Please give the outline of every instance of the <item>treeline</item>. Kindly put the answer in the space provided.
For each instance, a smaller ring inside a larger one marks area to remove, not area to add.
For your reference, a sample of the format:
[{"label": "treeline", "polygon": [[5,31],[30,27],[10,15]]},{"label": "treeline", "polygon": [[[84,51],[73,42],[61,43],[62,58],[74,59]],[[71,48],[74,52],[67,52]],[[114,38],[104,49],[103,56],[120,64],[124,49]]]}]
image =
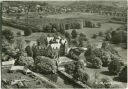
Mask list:
[{"label": "treeline", "polygon": [[127,27],[128,26],[124,25],[122,26],[119,28],[118,28],[115,30],[109,29],[111,30],[106,32],[105,40],[109,41],[115,44],[117,44],[124,43],[126,46],[125,48],[127,48],[127,31]]},{"label": "treeline", "polygon": [[122,24],[126,24],[127,22],[127,17],[123,18],[125,17],[119,17],[121,18],[117,17],[112,17],[114,18],[111,18],[109,22]]},{"label": "treeline", "polygon": [[30,29],[33,31],[31,32],[40,32],[41,31],[38,27],[30,25],[23,23],[21,23],[11,20],[6,21],[8,20],[2,20],[2,24],[7,26],[11,26],[12,27],[17,28],[24,31]]},{"label": "treeline", "polygon": [[2,24],[8,26],[9,26],[20,29],[24,31],[29,30],[27,29],[31,29],[33,33],[34,32],[46,32],[51,33],[58,32],[62,32],[63,34],[64,30],[73,29],[80,29],[80,24],[78,23],[74,23],[66,24],[66,25],[62,23],[50,23],[41,27],[33,26],[35,25],[26,24],[24,23],[11,20],[3,20]]},{"label": "treeline", "polygon": [[74,29],[81,29],[82,25],[84,27],[94,28],[95,27],[99,27],[102,25],[100,23],[94,24],[93,22],[89,21],[84,21],[84,24],[83,25],[78,22],[74,22],[68,23],[64,22],[66,23],[57,23],[53,22],[55,23],[50,23],[42,26],[36,27],[38,26],[34,25],[27,24],[23,22],[19,22],[12,20],[3,20],[2,24],[5,25],[20,29],[26,32],[28,29],[32,31],[33,32],[43,32],[52,33],[59,32],[63,34],[65,33],[65,30]]},{"label": "treeline", "polygon": [[76,22],[72,23],[65,24],[65,28],[66,30],[71,29],[81,29],[81,27],[80,23]]}]

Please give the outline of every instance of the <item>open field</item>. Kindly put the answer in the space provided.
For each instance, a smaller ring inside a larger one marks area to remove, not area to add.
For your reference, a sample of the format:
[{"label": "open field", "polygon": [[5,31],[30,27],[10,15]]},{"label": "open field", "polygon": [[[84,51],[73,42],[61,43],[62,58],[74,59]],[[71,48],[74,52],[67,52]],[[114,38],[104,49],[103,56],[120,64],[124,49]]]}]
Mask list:
[{"label": "open field", "polygon": [[94,20],[108,20],[109,18],[105,16],[100,15],[92,13],[84,13],[76,12],[72,13],[74,12],[70,13],[60,14],[53,15],[49,15],[46,17],[51,18],[63,19],[70,18],[76,18],[81,19]]}]

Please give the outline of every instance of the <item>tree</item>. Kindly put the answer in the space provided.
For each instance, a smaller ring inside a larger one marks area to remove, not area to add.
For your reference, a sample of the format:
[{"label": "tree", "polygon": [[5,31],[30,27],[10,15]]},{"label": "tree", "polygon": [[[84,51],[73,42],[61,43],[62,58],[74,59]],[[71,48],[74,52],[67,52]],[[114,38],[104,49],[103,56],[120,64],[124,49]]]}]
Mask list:
[{"label": "tree", "polygon": [[52,26],[48,25],[47,25],[43,26],[44,33],[45,32],[51,32],[52,28]]},{"label": "tree", "polygon": [[27,36],[31,35],[32,31],[31,29],[27,29],[29,30],[24,30],[25,37],[26,36]]},{"label": "tree", "polygon": [[97,24],[98,27],[101,27],[101,23],[99,21]]},{"label": "tree", "polygon": [[105,40],[102,44],[102,47],[101,48],[106,51],[111,53],[112,54],[119,56],[120,56],[117,50],[116,51],[112,45],[111,45],[106,41]]},{"label": "tree", "polygon": [[57,71],[57,66],[55,60],[53,60],[47,57],[41,56],[37,56],[35,60],[35,64],[36,66],[37,72],[43,73],[47,73],[45,74],[50,73],[56,73]]},{"label": "tree", "polygon": [[68,74],[73,75],[75,71],[76,66],[75,63],[76,62],[69,62],[71,63],[67,63],[64,67],[65,67],[65,70]]},{"label": "tree", "polygon": [[71,39],[71,35],[67,32],[65,32],[65,36],[68,40],[70,43]]},{"label": "tree", "polygon": [[111,60],[111,58],[110,53],[104,50],[100,49],[96,49],[92,51],[94,52],[91,54],[95,55],[95,56],[100,58],[103,64],[102,65],[102,66],[107,67]]},{"label": "tree", "polygon": [[72,38],[76,38],[77,37],[77,33],[76,30],[73,30],[71,34],[72,36]]},{"label": "tree", "polygon": [[111,74],[118,74],[121,68],[121,62],[120,64],[119,60],[112,60],[108,66],[108,69]]},{"label": "tree", "polygon": [[77,39],[72,39],[71,42],[71,44],[77,47],[79,46],[79,43]]},{"label": "tree", "polygon": [[79,47],[83,47],[84,45],[83,40],[79,40]]},{"label": "tree", "polygon": [[87,73],[81,68],[77,68],[79,69],[76,69],[73,75],[73,78],[76,80],[83,82],[85,85],[87,83],[90,78],[88,74],[89,73]]},{"label": "tree", "polygon": [[70,58],[72,58],[74,60],[78,61],[79,59],[79,55],[83,52],[79,49],[70,49],[70,50],[67,56]]},{"label": "tree", "polygon": [[54,52],[51,47],[50,45],[49,48],[48,46],[46,50],[45,51],[46,56],[45,54],[46,57],[55,58],[53,57],[57,54],[54,54]]},{"label": "tree", "polygon": [[31,57],[33,57],[33,52],[31,47],[29,46],[28,45],[25,49],[25,51],[26,51],[28,56]]},{"label": "tree", "polygon": [[102,62],[100,58],[96,57],[94,57],[93,60],[92,65],[94,68],[98,68],[98,69],[102,67]]},{"label": "tree", "polygon": [[16,65],[26,66],[27,67],[32,69],[34,65],[34,61],[32,57],[22,56],[21,55],[17,61],[16,60]]},{"label": "tree", "polygon": [[69,30],[70,28],[70,24],[66,24],[65,27],[66,30]]},{"label": "tree", "polygon": [[98,34],[100,34],[98,35],[102,37],[104,34],[101,30]]},{"label": "tree", "polygon": [[92,45],[89,43],[88,42],[87,49],[87,50],[84,55],[86,56],[84,57],[87,57],[91,55],[94,49],[93,45]]},{"label": "tree", "polygon": [[80,33],[79,36],[79,40],[86,41],[87,39],[86,35],[82,33]]},{"label": "tree", "polygon": [[84,46],[84,41],[87,41],[86,35],[85,35],[82,33],[80,33],[79,38],[79,46],[82,47]]},{"label": "tree", "polygon": [[14,34],[11,30],[5,29],[6,30],[2,30],[2,35],[9,41],[13,39],[14,38]]},{"label": "tree", "polygon": [[39,46],[42,45],[44,47],[46,47],[48,43],[47,41],[47,37],[44,35],[40,36],[37,40],[37,42]]},{"label": "tree", "polygon": [[111,34],[112,36],[111,41],[114,43],[127,43],[127,31],[121,30],[117,31],[114,32],[114,30]]},{"label": "tree", "polygon": [[120,81],[127,82],[127,66],[124,66],[121,71],[120,71],[118,76],[120,80]]},{"label": "tree", "polygon": [[25,49],[25,43],[26,43],[24,39],[22,38],[18,38],[16,41],[16,48],[19,49],[20,52],[23,52]]},{"label": "tree", "polygon": [[93,34],[92,38],[96,39],[97,38],[97,34]]},{"label": "tree", "polygon": [[60,24],[59,27],[60,25],[60,30],[59,30],[61,34],[65,35],[63,34],[65,34],[65,29],[64,24]]}]

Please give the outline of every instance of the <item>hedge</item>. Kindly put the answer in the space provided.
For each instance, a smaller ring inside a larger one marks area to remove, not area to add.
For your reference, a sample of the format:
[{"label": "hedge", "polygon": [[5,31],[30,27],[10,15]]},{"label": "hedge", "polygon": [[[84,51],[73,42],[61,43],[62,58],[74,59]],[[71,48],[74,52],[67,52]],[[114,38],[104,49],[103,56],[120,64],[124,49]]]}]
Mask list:
[{"label": "hedge", "polygon": [[19,23],[12,20],[8,21],[4,20],[3,19],[2,24],[6,26],[10,26],[16,28],[17,28],[24,31],[30,29],[33,31],[31,32],[40,32],[41,30],[35,26],[24,24],[26,23]]}]

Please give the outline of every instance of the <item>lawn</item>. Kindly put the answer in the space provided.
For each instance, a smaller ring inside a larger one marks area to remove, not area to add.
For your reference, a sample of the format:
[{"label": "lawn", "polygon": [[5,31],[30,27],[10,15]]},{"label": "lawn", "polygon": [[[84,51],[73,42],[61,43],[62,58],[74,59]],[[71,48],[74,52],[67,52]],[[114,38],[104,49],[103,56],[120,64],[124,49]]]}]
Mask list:
[{"label": "lawn", "polygon": [[[120,81],[116,80],[116,78],[113,77],[118,77],[114,75],[111,75],[108,70],[108,68],[107,67],[104,67],[100,69],[93,69],[93,68],[85,68],[86,73],[88,73],[91,79],[90,80],[89,83],[91,83],[95,81],[95,78],[97,78],[98,80],[102,78],[107,78],[110,79],[112,81],[112,84],[119,84],[120,88],[126,88],[127,87],[127,83],[121,82]],[[113,81],[112,80],[113,80]]]},{"label": "lawn", "polygon": [[[121,24],[107,23],[102,23],[102,26],[99,28],[86,28],[75,30],[79,33],[84,33],[87,37],[91,38],[93,34],[95,34],[101,31],[104,32],[110,29],[111,28],[116,29],[121,26]],[[67,30],[70,34],[72,31],[72,29],[68,30]]]},{"label": "lawn", "polygon": [[[2,69],[1,73],[2,72],[1,78],[2,77],[3,80],[11,81],[12,80],[20,80],[24,79],[27,81],[23,81],[25,84],[26,85],[30,88],[39,88],[43,87],[46,88],[47,86],[47,84],[43,82],[40,81],[42,80],[35,79],[23,74],[24,73],[18,72],[12,73],[8,73],[8,69]],[[14,86],[8,85],[10,89],[11,88],[17,88]],[[3,87],[3,86],[2,85],[2,87]]]}]

